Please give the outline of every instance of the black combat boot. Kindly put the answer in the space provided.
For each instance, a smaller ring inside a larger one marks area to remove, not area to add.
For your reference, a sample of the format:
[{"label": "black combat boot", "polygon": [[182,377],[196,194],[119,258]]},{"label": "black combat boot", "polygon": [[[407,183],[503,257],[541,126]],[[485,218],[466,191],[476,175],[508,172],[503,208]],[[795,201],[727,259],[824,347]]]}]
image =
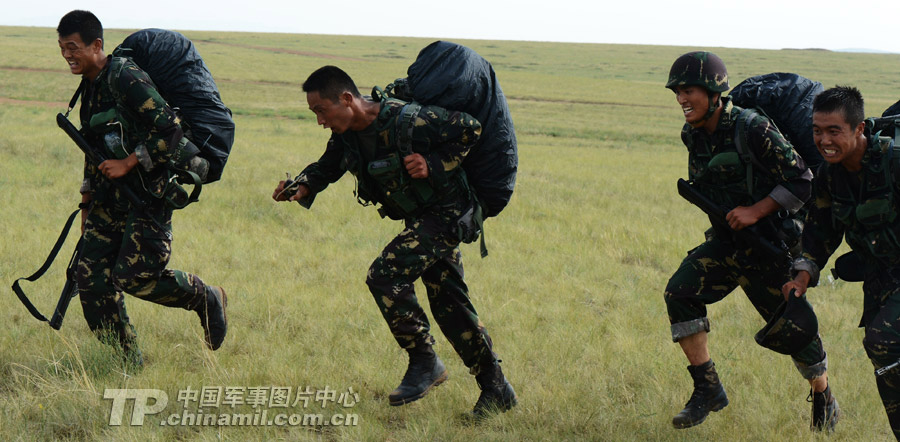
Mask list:
[{"label": "black combat boot", "polygon": [[504,412],[510,409],[517,404],[517,396],[511,385],[505,378],[498,361],[491,364],[480,368],[479,372],[476,376],[476,380],[481,390],[481,393],[472,411],[472,415],[477,419],[481,419],[499,411]]},{"label": "black combat boot", "polygon": [[429,344],[408,350],[409,366],[399,386],[389,394],[389,405],[397,406],[418,400],[426,395],[430,390],[448,379],[449,375],[442,362]]},{"label": "black combat boot", "polygon": [[199,305],[195,310],[199,315],[204,332],[206,345],[212,350],[217,350],[223,342],[227,333],[227,317],[226,313],[227,297],[223,288],[207,286],[206,293],[206,302]]},{"label": "black combat boot", "polygon": [[714,363],[710,360],[700,366],[687,366],[694,382],[694,389],[691,397],[684,408],[674,417],[672,422],[674,427],[680,429],[691,427],[702,423],[711,411],[719,411],[728,405],[728,399],[716,372]]},{"label": "black combat boot", "polygon": [[817,393],[811,391],[807,401],[812,403],[812,419],[810,429],[816,431],[834,431],[835,425],[842,415],[837,401],[832,394],[829,386],[822,392]]}]

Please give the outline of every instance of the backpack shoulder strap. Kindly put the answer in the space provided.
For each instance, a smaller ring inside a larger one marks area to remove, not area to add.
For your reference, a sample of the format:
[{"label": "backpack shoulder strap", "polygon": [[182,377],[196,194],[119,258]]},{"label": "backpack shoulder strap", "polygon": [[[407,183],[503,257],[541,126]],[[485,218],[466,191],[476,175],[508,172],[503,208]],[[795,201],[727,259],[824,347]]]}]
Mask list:
[{"label": "backpack shoulder strap", "polygon": [[747,128],[751,123],[753,119],[760,115],[755,109],[751,108],[741,110],[736,122],[735,127],[734,141],[739,155],[742,161],[747,165],[748,189],[752,187],[752,176],[751,169],[754,166],[765,175],[770,178],[774,178],[771,173],[758,159],[753,152],[749,145],[749,136]]},{"label": "backpack shoulder strap", "polygon": [[400,152],[401,156],[406,156],[412,153],[413,133],[417,117],[422,108],[421,104],[414,102],[408,102],[402,109],[398,117],[398,123],[395,127],[396,133],[397,146]]},{"label": "backpack shoulder strap", "polygon": [[108,63],[106,75],[109,91],[118,104],[124,101],[124,97],[118,87],[118,81],[126,63],[130,59],[116,56],[111,56]]},{"label": "backpack shoulder strap", "polygon": [[735,126],[735,143],[739,156],[747,163],[752,164],[768,174],[768,171],[756,157],[749,145],[749,135],[747,129],[753,119],[760,115],[755,109],[743,109],[740,113]]}]

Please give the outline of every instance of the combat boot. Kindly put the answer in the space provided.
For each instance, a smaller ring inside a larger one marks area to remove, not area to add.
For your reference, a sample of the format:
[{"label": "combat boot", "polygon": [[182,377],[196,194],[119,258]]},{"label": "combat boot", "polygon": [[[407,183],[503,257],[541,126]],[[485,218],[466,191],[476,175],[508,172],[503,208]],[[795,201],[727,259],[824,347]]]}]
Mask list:
[{"label": "combat boot", "polygon": [[810,429],[816,431],[834,431],[834,427],[841,416],[841,412],[837,400],[832,394],[829,386],[822,392],[818,393],[811,391],[807,401],[812,403],[812,419]]},{"label": "combat boot", "polygon": [[389,405],[397,406],[418,400],[423,397],[432,389],[448,379],[449,375],[444,365],[430,345],[408,349],[409,359],[408,368],[399,386],[389,394]]},{"label": "combat boot", "polygon": [[492,364],[481,368],[476,376],[476,380],[481,391],[480,395],[472,411],[472,415],[477,419],[484,418],[499,411],[504,412],[510,409],[517,404],[517,396],[511,385],[505,378],[498,360]]},{"label": "combat boot", "polygon": [[212,350],[217,350],[223,342],[227,333],[227,317],[226,313],[227,299],[226,293],[222,287],[215,287],[207,286],[206,291],[206,301],[198,306],[195,310],[199,315],[204,332],[205,342],[208,347]]},{"label": "combat boot", "polygon": [[133,370],[138,371],[142,370],[144,365],[144,361],[142,355],[142,353],[139,349],[135,348],[134,349],[125,351],[123,357],[126,366]]},{"label": "combat boot", "polygon": [[694,383],[694,389],[691,397],[684,408],[674,417],[672,422],[674,427],[680,429],[691,427],[702,423],[711,411],[716,412],[728,405],[728,399],[716,372],[714,363],[710,360],[700,366],[687,366]]}]

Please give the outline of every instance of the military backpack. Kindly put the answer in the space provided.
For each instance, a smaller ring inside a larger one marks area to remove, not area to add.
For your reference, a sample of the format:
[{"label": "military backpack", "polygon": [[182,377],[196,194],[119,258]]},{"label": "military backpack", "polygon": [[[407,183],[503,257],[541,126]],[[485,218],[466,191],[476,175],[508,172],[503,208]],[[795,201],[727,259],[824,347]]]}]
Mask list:
[{"label": "military backpack", "polygon": [[113,56],[129,58],[150,76],[161,95],[182,117],[185,134],[200,150],[199,155],[209,162],[209,171],[203,183],[207,183],[219,180],[233,145],[235,127],[230,110],[224,105],[211,73],[190,39],[175,31],[159,29],[144,29],[131,34],[112,52]]},{"label": "military backpack", "polygon": [[510,201],[514,188],[518,162],[517,145],[514,128],[506,100],[491,64],[471,48],[445,41],[437,41],[423,48],[407,71],[407,77],[398,79],[385,88],[385,96],[413,103],[405,109],[400,121],[408,127],[400,129],[399,134],[411,133],[415,115],[423,105],[433,105],[450,110],[466,112],[477,119],[482,125],[481,136],[464,160],[462,166],[486,217],[497,216]]},{"label": "military backpack", "polygon": [[814,98],[824,90],[823,84],[792,73],[771,73],[752,77],[746,79],[733,88],[729,95],[732,99],[732,103],[744,109],[736,125],[735,142],[742,157],[749,164],[758,164],[757,160],[746,146],[747,142],[747,134],[745,130],[749,122],[759,113],[770,119],[803,159],[807,166],[814,172],[823,159],[814,143],[812,133],[812,111]]}]

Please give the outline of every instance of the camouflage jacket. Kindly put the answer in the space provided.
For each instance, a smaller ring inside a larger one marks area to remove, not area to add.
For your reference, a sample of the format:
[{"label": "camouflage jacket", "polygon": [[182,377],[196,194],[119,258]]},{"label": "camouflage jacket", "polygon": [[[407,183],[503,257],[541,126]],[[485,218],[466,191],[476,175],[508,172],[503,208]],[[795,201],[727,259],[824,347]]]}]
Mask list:
[{"label": "camouflage jacket", "polygon": [[900,268],[900,152],[893,151],[893,142],[889,137],[870,138],[868,147],[862,159],[862,169],[857,173],[848,171],[842,164],[821,163],[814,188],[814,199],[803,235],[803,255],[794,262],[794,270],[807,270],[812,277],[809,285],[816,285],[819,271],[837,249],[845,236],[850,247],[862,257],[867,272],[880,272],[888,268]]},{"label": "camouflage jacket", "polygon": [[[398,121],[407,103],[396,99],[383,99],[379,114],[370,126],[360,132],[348,131],[342,134],[332,134],[325,151],[318,161],[307,166],[295,180],[309,187],[311,193],[299,203],[308,209],[316,195],[348,171],[357,178],[356,196],[362,205],[381,204],[382,215],[397,219],[411,218],[411,214],[398,205],[393,198],[399,181],[409,182],[418,196],[422,193],[434,193],[430,198],[424,197],[417,201],[421,209],[444,205],[460,198],[468,198],[468,189],[461,163],[478,140],[482,127],[475,118],[463,112],[451,111],[435,106],[423,106],[416,116],[412,128],[412,152],[422,154],[428,164],[429,178],[415,181],[406,173],[396,135]],[[393,175],[381,171],[396,171]]]},{"label": "camouflage jacket", "polygon": [[[122,159],[135,152],[139,163],[124,179],[133,190],[144,189],[157,197],[161,196],[170,177],[165,163],[172,161],[183,136],[179,118],[160,95],[149,76],[128,58],[109,56],[107,64],[93,82],[87,81],[81,97],[82,103],[80,111],[81,132],[92,145],[102,147],[110,158]],[[118,201],[122,201],[112,185],[90,162],[86,160],[82,192],[91,191],[94,199],[114,198]]]},{"label": "camouflage jacket", "polygon": [[[681,137],[689,153],[689,178],[705,195],[726,207],[749,206],[769,196],[792,213],[797,213],[809,198],[811,193],[812,173],[791,145],[765,115],[757,115],[746,128],[749,150],[765,170],[744,163],[738,154],[735,142],[735,126],[742,109],[731,104],[730,97],[723,97],[723,110],[714,132],[710,134],[703,128],[694,129],[688,123],[683,126]],[[751,178],[748,182],[748,170]]]}]

